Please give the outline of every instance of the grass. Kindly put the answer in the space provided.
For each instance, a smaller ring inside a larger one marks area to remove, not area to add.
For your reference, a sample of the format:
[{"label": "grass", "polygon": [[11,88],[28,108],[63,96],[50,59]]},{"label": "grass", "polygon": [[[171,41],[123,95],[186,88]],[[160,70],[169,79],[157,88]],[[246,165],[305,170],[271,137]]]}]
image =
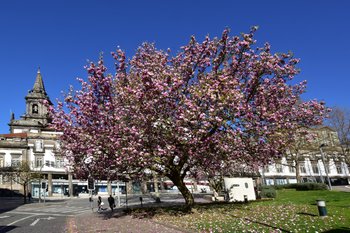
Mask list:
[{"label": "grass", "polygon": [[[248,204],[230,203],[219,203],[196,205],[191,213],[186,213],[177,207],[157,209],[148,209],[147,213],[143,213],[143,216],[152,216],[153,220],[166,224],[172,225],[195,232],[281,232],[350,232],[350,193],[331,191],[306,191],[284,190],[277,190],[277,198],[273,200],[252,202]],[[323,218],[318,216],[318,210],[316,204],[317,199],[321,199],[326,201],[328,216]]]}]

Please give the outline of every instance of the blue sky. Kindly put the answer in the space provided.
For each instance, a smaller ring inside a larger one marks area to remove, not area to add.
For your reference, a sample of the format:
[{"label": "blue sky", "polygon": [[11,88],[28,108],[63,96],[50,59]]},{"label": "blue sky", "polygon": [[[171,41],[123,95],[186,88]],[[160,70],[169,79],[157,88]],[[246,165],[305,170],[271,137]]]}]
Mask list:
[{"label": "blue sky", "polygon": [[198,1],[182,0],[172,1],[160,0],[156,1],[70,0],[30,0],[0,1],[0,57],[1,79],[0,104],[1,108],[0,121],[0,133],[7,133],[9,129],[8,125],[11,110],[15,113],[16,119],[25,112],[25,95],[33,86],[38,66],[40,66],[46,89],[52,100],[61,97],[61,91],[66,91],[70,84],[77,85],[76,77],[86,78],[86,73],[83,67],[87,64],[87,60],[96,60],[100,52],[104,52],[110,72],[114,73],[110,54],[118,45],[127,52],[128,56],[132,56],[139,45],[144,41],[155,42],[157,47],[161,49],[171,48],[175,52],[181,46],[188,42],[190,36],[194,35],[199,39],[203,39],[205,35],[219,36],[225,27],[231,28],[231,35],[249,31],[250,26],[260,25],[256,37],[259,46],[267,41],[271,43],[273,51],[278,52],[294,51],[295,57],[301,58],[301,74],[296,77],[296,81],[308,80],[307,94],[302,95],[304,99],[317,99],[326,101],[327,105],[350,108],[350,83],[349,78],[350,56],[350,1],[342,0],[332,1],[312,0],[282,1],[278,0],[262,1],[258,0],[242,1],[210,1],[202,0]]}]

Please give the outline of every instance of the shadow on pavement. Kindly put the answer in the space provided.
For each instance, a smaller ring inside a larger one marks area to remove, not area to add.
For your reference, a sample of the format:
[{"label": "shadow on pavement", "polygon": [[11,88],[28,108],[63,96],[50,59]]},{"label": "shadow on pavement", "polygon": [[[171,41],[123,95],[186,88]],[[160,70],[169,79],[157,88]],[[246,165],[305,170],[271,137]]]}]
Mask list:
[{"label": "shadow on pavement", "polygon": [[116,210],[115,208],[113,212],[109,209],[104,210],[100,212],[95,212],[96,216],[97,216],[102,219],[106,220],[112,218],[119,218],[127,215],[128,214],[126,210],[127,209],[121,208],[117,208]]},{"label": "shadow on pavement", "polygon": [[0,197],[1,206],[0,209],[0,213],[2,213],[18,208],[20,206],[25,205],[24,202],[23,197]]},{"label": "shadow on pavement", "polygon": [[0,232],[3,233],[9,232],[18,227],[16,226],[1,226],[0,224]]},{"label": "shadow on pavement", "polygon": [[[10,211],[15,209],[21,206],[28,205],[36,204],[40,204],[44,204],[43,200],[39,203],[39,200],[37,199],[32,199],[29,203],[28,199],[26,203],[24,203],[23,197],[0,197],[0,204],[1,202],[0,209],[0,213],[2,213]],[[45,204],[48,204],[53,203],[51,204],[64,202],[67,200],[55,199],[53,200],[45,200]]]}]

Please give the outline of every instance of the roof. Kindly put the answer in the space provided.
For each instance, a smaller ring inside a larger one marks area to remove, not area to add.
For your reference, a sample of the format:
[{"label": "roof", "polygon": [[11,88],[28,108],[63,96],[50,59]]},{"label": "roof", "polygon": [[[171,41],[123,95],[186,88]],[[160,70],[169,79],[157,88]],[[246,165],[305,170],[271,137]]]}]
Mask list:
[{"label": "roof", "polygon": [[40,71],[40,69],[38,69],[36,79],[32,90],[34,91],[32,92],[42,93],[40,92],[45,93],[46,93],[44,85]]},{"label": "roof", "polygon": [[0,137],[3,138],[27,138],[27,134],[26,132],[22,133],[24,132],[20,133],[16,133],[4,134],[0,134]]},{"label": "roof", "polygon": [[40,72],[40,69],[38,69],[36,79],[32,90],[30,90],[26,97],[26,99],[46,99],[51,105],[51,102],[46,92],[44,85],[43,79]]}]

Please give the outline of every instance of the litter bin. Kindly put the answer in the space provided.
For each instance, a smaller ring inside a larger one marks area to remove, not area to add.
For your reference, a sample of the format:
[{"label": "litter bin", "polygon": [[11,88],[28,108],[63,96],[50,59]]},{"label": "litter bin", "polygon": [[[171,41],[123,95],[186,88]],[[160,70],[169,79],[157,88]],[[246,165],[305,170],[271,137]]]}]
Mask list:
[{"label": "litter bin", "polygon": [[320,216],[322,217],[327,216],[327,212],[326,205],[324,200],[317,200],[316,202],[317,204],[319,215]]}]

